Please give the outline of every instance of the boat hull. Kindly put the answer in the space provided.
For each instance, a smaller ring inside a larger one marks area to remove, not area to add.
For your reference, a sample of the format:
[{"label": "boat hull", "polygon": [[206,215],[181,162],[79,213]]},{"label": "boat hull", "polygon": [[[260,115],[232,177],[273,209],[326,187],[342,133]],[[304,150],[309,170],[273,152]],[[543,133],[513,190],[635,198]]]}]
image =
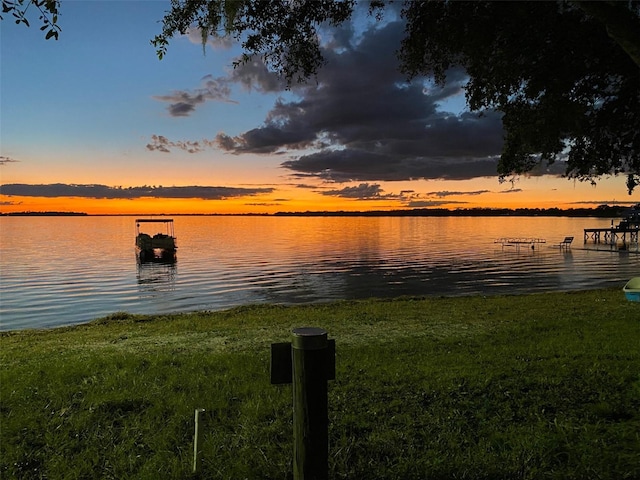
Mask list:
[{"label": "boat hull", "polygon": [[167,249],[157,248],[145,249],[137,248],[137,257],[140,263],[155,262],[171,262],[171,263],[176,261],[176,249]]},{"label": "boat hull", "polygon": [[640,302],[640,277],[634,277],[627,283],[623,289],[626,299],[633,302]]}]

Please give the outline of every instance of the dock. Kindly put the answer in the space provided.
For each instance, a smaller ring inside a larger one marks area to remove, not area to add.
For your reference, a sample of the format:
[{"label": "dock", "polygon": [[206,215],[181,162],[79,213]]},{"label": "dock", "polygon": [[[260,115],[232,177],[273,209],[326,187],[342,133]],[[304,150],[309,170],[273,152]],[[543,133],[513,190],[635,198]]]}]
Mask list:
[{"label": "dock", "polygon": [[612,220],[611,226],[606,228],[588,228],[584,229],[584,243],[586,244],[591,240],[595,244],[605,244],[615,246],[621,241],[623,247],[630,245],[638,245],[640,226],[640,203],[629,210],[617,226],[614,225]]},{"label": "dock", "polygon": [[523,244],[524,245],[533,250],[535,250],[537,244],[541,244],[546,243],[546,240],[541,238],[504,237],[495,240],[494,243],[500,243],[502,246],[502,250],[506,247],[514,247],[518,252]]},{"label": "dock", "polygon": [[588,228],[584,229],[584,244],[588,243],[590,240],[597,244],[602,243],[611,245],[615,245],[621,240],[623,245],[630,244],[637,244],[638,242],[640,227],[636,226],[630,226],[628,227]]}]

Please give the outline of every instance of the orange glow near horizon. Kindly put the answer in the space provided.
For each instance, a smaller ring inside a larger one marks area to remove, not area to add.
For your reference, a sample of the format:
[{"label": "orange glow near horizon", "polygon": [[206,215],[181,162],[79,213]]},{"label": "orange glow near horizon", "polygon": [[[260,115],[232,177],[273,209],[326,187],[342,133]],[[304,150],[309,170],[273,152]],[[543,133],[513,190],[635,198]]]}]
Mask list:
[{"label": "orange glow near horizon", "polygon": [[251,213],[260,214],[272,214],[278,212],[335,211],[352,211],[385,210],[404,208],[399,202],[361,201],[347,200],[327,197],[326,201],[308,201],[297,199],[286,201],[258,199],[250,197],[225,200],[181,199],[138,199],[132,200],[108,199],[56,198],[22,197],[11,197],[10,201],[5,201],[0,209],[0,213],[31,212],[72,212],[85,213],[93,215],[144,214],[243,214]]},{"label": "orange glow near horizon", "polygon": [[[495,196],[488,195],[483,201],[471,201],[463,203],[448,202],[431,206],[417,204],[413,206],[405,204],[397,200],[354,200],[329,197],[319,199],[292,199],[287,201],[262,199],[258,200],[250,197],[226,200],[178,199],[137,199],[133,200],[109,199],[12,197],[1,202],[0,213],[35,212],[74,212],[95,215],[176,214],[273,214],[278,212],[341,211],[381,211],[420,208],[470,209],[477,208],[505,208],[509,209],[524,208],[596,208],[596,204],[577,204],[571,201],[559,202],[555,200],[544,201],[539,198],[504,198],[509,195]],[[621,198],[618,203],[636,204],[639,200],[627,196],[628,200]]]},{"label": "orange glow near horizon", "polygon": [[[70,197],[29,197],[0,195],[0,213],[33,212],[75,212],[95,215],[176,214],[271,214],[279,212],[338,211],[381,211],[420,208],[468,209],[477,208],[540,208],[545,209],[594,208],[601,204],[620,204],[629,205],[640,202],[640,190],[628,195],[622,177],[600,181],[596,188],[588,183],[572,182],[565,178],[524,178],[514,184],[500,183],[494,178],[483,178],[465,181],[439,181],[385,182],[379,185],[379,196],[372,199],[344,198],[326,193],[336,193],[346,188],[347,184],[323,184],[310,188],[297,188],[289,184],[267,184],[274,191],[264,194],[214,200],[206,200],[195,198],[161,198],[105,199]],[[357,189],[357,185],[352,185],[347,188]]]}]

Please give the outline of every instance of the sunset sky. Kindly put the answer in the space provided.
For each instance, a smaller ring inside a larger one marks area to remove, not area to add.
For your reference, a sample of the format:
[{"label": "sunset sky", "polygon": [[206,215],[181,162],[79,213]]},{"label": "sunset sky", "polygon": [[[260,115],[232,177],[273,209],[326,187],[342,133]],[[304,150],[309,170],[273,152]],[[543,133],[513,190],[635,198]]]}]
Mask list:
[{"label": "sunset sky", "polygon": [[466,111],[463,92],[464,72],[452,72],[445,88],[435,88],[427,78],[416,78],[409,84],[399,71],[396,55],[405,26],[389,12],[380,23],[360,12],[351,25],[323,33],[327,65],[305,85],[295,85],[290,91],[258,61],[233,69],[232,64],[241,52],[236,44],[220,41],[208,43],[204,52],[197,33],[172,40],[165,58],[159,61],[149,40],[161,31],[161,19],[170,6],[169,1],[62,1],[59,40],[45,40],[36,15],[31,15],[31,28],[16,24],[7,16],[1,23],[0,46],[0,211],[77,211],[94,213],[265,213],[316,210],[381,210],[424,207],[464,208],[481,207],[592,207],[603,204],[640,202],[640,191],[628,196],[624,177],[601,179],[596,187],[558,177],[563,167],[500,184],[495,171],[502,140],[500,116],[490,112],[482,117]]}]

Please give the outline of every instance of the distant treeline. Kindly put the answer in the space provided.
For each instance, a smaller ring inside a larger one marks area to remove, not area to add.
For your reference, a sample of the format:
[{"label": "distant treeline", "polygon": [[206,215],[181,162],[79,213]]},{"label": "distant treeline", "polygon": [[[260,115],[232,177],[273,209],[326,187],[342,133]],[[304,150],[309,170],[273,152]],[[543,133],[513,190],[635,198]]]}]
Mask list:
[{"label": "distant treeline", "polygon": [[53,211],[41,212],[32,212],[29,211],[25,212],[19,212],[1,213],[0,211],[0,216],[88,216],[88,213],[78,212],[57,212]]},{"label": "distant treeline", "polygon": [[427,217],[436,216],[557,216],[580,217],[621,217],[631,207],[625,206],[609,206],[605,205],[594,208],[575,208],[567,209],[551,208],[547,209],[535,208],[502,209],[484,208],[457,209],[453,210],[438,208],[402,209],[404,210],[351,212],[352,211],[324,212],[279,212],[273,215],[278,216],[423,216]]},{"label": "distant treeline", "polygon": [[[628,206],[614,206],[602,205],[595,208],[572,208],[568,209],[552,208],[545,209],[541,208],[521,208],[515,209],[477,208],[461,209],[427,208],[391,210],[353,211],[317,211],[295,212],[278,212],[273,214],[257,213],[233,214],[138,214],[114,215],[91,215],[95,216],[135,216],[139,217],[162,216],[297,216],[366,217],[392,216],[405,217],[414,216],[433,217],[456,216],[546,216],[585,217],[622,217],[632,207]],[[81,212],[13,212],[9,213],[0,213],[0,216],[88,216],[89,214]]]}]

